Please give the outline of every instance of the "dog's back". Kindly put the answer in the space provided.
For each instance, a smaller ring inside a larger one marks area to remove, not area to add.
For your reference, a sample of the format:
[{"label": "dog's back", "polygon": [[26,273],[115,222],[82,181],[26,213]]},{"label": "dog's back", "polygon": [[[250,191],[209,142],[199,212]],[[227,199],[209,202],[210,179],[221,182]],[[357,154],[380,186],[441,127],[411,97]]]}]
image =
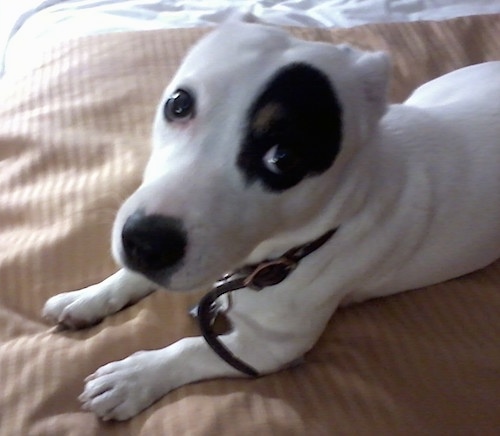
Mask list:
[{"label": "dog's back", "polygon": [[447,104],[461,103],[467,101],[479,102],[483,107],[499,111],[500,109],[500,61],[494,61],[474,65],[456,70],[426,83],[416,89],[406,101],[405,104],[422,107],[441,106]]},{"label": "dog's back", "polygon": [[440,77],[419,87],[403,105],[394,105],[382,121],[384,159],[389,159],[406,174],[400,192],[398,207],[389,217],[394,227],[406,227],[406,243],[410,242],[416,247],[410,261],[395,274],[400,278],[393,277],[393,287],[410,288],[444,280],[464,274],[486,266],[500,256],[500,62],[491,62],[461,69]]}]

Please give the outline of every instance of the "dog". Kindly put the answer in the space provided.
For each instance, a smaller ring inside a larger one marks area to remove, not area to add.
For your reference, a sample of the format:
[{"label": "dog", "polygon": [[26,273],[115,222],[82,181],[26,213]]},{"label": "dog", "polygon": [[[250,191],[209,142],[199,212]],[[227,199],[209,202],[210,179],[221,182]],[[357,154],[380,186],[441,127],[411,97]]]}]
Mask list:
[{"label": "dog", "polygon": [[[43,316],[70,329],[90,326],[161,287],[178,292],[207,289],[225,273],[254,265],[252,279],[241,281],[226,315],[231,323],[230,331],[216,338],[220,346],[229,353],[222,359],[204,337],[188,337],[160,350],[138,352],[120,361],[108,363],[86,378],[81,406],[105,420],[128,420],[173,389],[192,382],[219,377],[247,377],[249,367],[257,374],[268,374],[284,368],[312,348],[337,307],[438,283],[485,267],[500,256],[500,61],[462,68],[422,85],[402,104],[387,104],[390,59],[384,52],[366,52],[349,46],[299,40],[279,28],[232,20],[210,33],[192,48],[165,91],[154,121],[152,153],[140,187],[126,200],[117,213],[112,232],[112,252],[122,269],[99,284],[54,296],[45,303]],[[284,273],[259,292],[254,291],[256,268],[268,270],[270,265]],[[229,358],[247,366],[241,370]]]}]

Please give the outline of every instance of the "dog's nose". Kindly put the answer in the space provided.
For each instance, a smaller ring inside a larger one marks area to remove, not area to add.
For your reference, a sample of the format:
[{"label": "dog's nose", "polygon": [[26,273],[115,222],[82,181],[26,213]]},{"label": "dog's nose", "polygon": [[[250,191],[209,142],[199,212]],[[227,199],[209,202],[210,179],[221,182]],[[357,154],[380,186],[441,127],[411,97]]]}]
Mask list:
[{"label": "dog's nose", "polygon": [[154,215],[145,215],[141,212],[137,212],[128,217],[122,229],[122,243],[125,256],[125,264],[132,269],[144,273],[157,271],[168,267],[172,267],[182,259],[185,253],[187,241],[186,233],[183,229],[182,222],[177,218],[153,214]]}]

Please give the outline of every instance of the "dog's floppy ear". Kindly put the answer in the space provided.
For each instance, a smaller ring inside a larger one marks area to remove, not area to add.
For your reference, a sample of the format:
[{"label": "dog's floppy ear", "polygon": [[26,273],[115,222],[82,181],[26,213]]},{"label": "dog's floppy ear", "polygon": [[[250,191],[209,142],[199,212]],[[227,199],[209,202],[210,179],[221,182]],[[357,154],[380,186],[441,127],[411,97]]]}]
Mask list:
[{"label": "dog's floppy ear", "polygon": [[391,65],[389,55],[383,52],[365,52],[356,60],[355,65],[362,83],[362,90],[367,104],[371,107],[374,118],[374,122],[383,116],[387,108],[387,97]]}]

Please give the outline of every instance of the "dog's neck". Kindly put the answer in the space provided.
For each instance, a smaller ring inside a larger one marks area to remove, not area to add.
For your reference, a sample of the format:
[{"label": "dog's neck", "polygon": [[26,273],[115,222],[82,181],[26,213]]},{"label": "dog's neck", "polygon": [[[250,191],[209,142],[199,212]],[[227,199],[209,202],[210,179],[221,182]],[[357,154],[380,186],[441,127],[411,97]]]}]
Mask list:
[{"label": "dog's neck", "polygon": [[[336,228],[328,231],[313,241],[294,247],[286,252],[280,257],[244,266],[220,279],[207,294],[202,298],[195,311],[190,312],[197,318],[201,332],[210,347],[226,362],[244,374],[254,377],[260,375],[257,371],[234,355],[223,345],[213,327],[215,319],[221,312],[218,308],[216,302],[219,297],[239,289],[246,288],[259,291],[267,287],[275,285],[285,280],[292,271],[298,267],[301,260],[317,250],[330,240],[337,230]],[[230,306],[226,310],[230,310]]]}]

